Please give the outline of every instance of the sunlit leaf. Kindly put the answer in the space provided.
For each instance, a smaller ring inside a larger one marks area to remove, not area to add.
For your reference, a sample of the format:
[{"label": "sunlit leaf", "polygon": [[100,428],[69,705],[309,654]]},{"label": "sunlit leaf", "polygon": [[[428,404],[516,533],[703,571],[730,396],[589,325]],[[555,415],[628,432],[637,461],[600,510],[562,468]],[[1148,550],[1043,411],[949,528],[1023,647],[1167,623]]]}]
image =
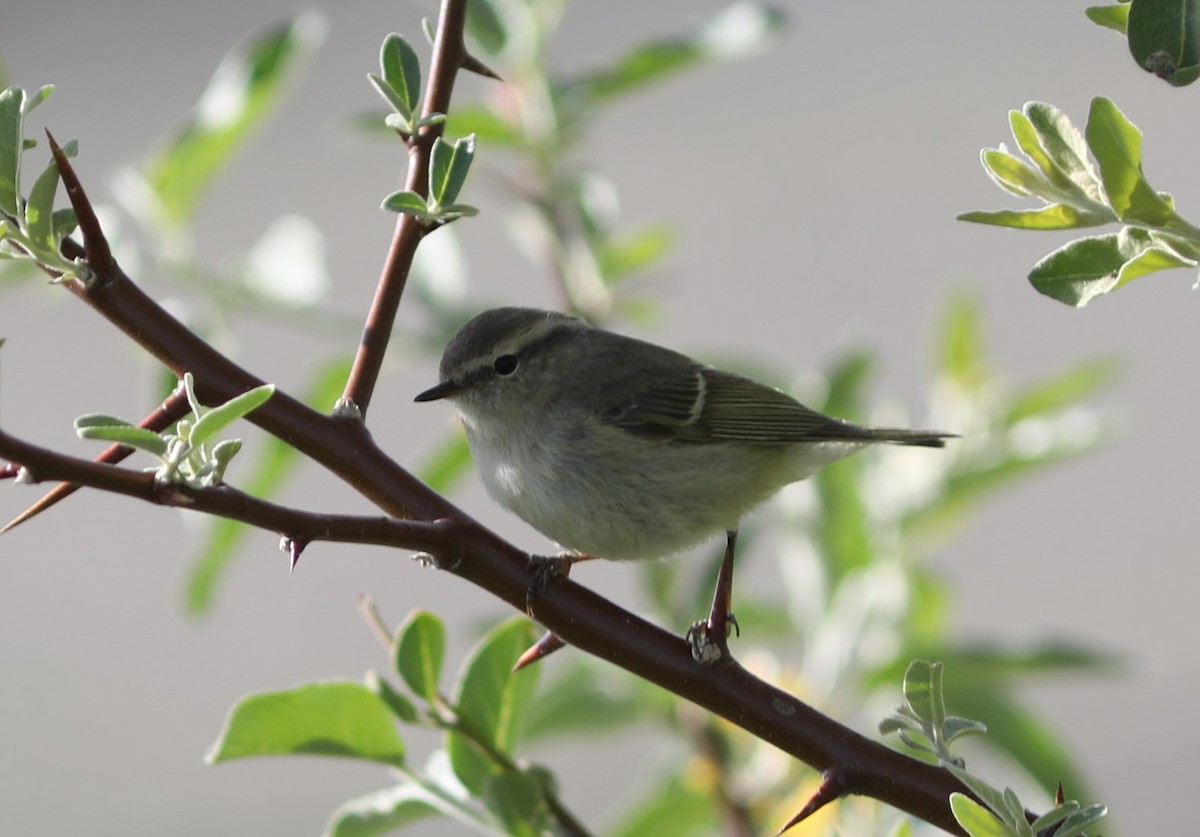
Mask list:
[{"label": "sunlit leaf", "polygon": [[160,435],[150,430],[128,425],[118,425],[116,426],[101,426],[77,427],[77,433],[81,438],[111,442],[142,450],[157,456],[165,455],[167,448],[166,442]]},{"label": "sunlit leaf", "polygon": [[1002,822],[986,808],[962,793],[953,793],[950,798],[951,809],[957,821],[971,837],[1022,837],[1019,833]]},{"label": "sunlit leaf", "polygon": [[243,393],[205,412],[193,425],[189,439],[193,445],[198,446],[234,422],[244,417],[264,404],[273,396],[275,389],[274,384],[265,384]]},{"label": "sunlit leaf", "polygon": [[1126,34],[1130,7],[1128,2],[1114,5],[1089,7],[1084,11],[1088,18],[1097,24],[1113,30],[1123,35]]},{"label": "sunlit leaf", "polygon": [[[230,563],[239,542],[252,530],[241,522],[223,518],[212,521],[203,544],[189,574],[185,591],[185,605],[191,613],[202,613],[210,606],[219,580]],[[249,476],[244,487],[247,493],[259,497],[268,497],[278,490],[300,461],[298,451],[276,437],[270,436],[254,447],[258,458],[248,470]],[[340,394],[349,372],[350,362],[345,359],[337,359],[320,370],[303,398],[306,404],[327,411]]]},{"label": "sunlit leaf", "polygon": [[212,764],[244,757],[299,754],[334,756],[367,760],[394,765],[402,765],[406,748],[396,729],[392,714],[382,700],[361,683],[334,681],[311,684],[285,691],[263,693],[243,698],[232,709],[222,733],[205,758]]},{"label": "sunlit leaf", "polygon": [[957,220],[1020,229],[1043,230],[1054,230],[1084,228],[1102,225],[1115,220],[1115,216],[1107,217],[1100,213],[1086,215],[1073,207],[1062,204],[1054,204],[1035,210],[970,211],[957,216]]},{"label": "sunlit leaf", "polygon": [[1115,233],[1077,239],[1052,252],[1037,263],[1029,274],[1029,281],[1039,292],[1065,303],[1079,307],[1085,305],[1096,297],[1108,293],[1137,278],[1152,272],[1175,267],[1195,267],[1198,261],[1178,252],[1163,236],[1135,227],[1126,227]]},{"label": "sunlit leaf", "polygon": [[1141,146],[1142,134],[1111,101],[1101,96],[1092,100],[1086,132],[1087,142],[1099,165],[1101,177],[1108,200],[1122,221],[1162,227],[1171,225],[1179,219],[1170,204],[1153,189],[1143,176],[1142,169]]},{"label": "sunlit leaf", "polygon": [[[1030,102],[1025,105],[1022,114],[1036,135],[1036,142],[1054,166],[1046,172],[1052,181],[1059,187],[1076,193],[1079,198],[1100,204],[1105,200],[1088,155],[1088,146],[1084,136],[1065,114],[1055,106],[1042,102]],[[1021,124],[1021,120],[1010,116],[1010,126],[1023,150],[1032,143],[1027,131]],[[1041,161],[1037,155],[1030,155],[1036,160]]]}]

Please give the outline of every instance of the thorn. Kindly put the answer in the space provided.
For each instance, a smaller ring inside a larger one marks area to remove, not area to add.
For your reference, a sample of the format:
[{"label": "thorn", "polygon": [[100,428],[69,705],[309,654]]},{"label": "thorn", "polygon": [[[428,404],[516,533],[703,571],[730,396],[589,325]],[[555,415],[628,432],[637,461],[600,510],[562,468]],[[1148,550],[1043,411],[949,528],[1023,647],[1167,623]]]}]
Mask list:
[{"label": "thorn", "polygon": [[846,795],[840,781],[828,772],[822,783],[804,807],[776,833],[777,837],[814,814],[826,805]]},{"label": "thorn", "polygon": [[279,548],[282,551],[289,552],[290,560],[289,573],[294,572],[296,566],[304,549],[307,545],[307,541],[285,535],[281,537]]},{"label": "thorn", "polygon": [[[141,421],[138,426],[156,432],[161,432],[188,413],[190,408],[183,390],[180,386],[152,412]],[[60,483],[1,528],[0,534],[6,532],[55,505],[75,492],[80,486],[70,483]],[[133,453],[135,449],[119,444],[112,444],[93,460],[105,464],[117,464]],[[10,466],[0,472],[0,478],[5,477],[9,469],[18,470],[17,466]]]},{"label": "thorn", "polygon": [[561,639],[557,634],[548,631],[519,657],[512,669],[514,673],[542,659],[556,651],[568,645],[565,640]]},{"label": "thorn", "polygon": [[1060,781],[1057,786],[1055,798],[1055,806],[1061,806],[1065,801],[1065,796],[1062,783]]},{"label": "thorn", "polygon": [[460,66],[463,69],[477,74],[503,83],[505,81],[498,74],[474,56],[464,51],[464,56]]},{"label": "thorn", "polygon": [[46,133],[49,146],[73,209],[84,241],[85,261],[89,269],[103,282],[109,280],[116,271],[116,264],[91,202],[87,197],[82,185],[69,160],[63,152],[53,136],[47,128]]}]

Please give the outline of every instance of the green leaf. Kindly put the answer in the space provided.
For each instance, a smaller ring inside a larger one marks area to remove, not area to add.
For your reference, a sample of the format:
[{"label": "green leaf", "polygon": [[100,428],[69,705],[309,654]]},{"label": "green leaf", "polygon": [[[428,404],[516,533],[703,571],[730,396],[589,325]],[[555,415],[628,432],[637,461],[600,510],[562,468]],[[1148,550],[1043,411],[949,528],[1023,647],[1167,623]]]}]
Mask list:
[{"label": "green leaf", "polygon": [[737,3],[725,9],[690,35],[653,41],[633,48],[618,59],[611,67],[586,75],[571,87],[591,97],[603,100],[647,86],[704,60],[727,60],[745,57],[761,50],[783,25],[784,18],[776,9],[751,3]]},{"label": "green leaf", "polygon": [[505,828],[507,834],[519,837],[532,837],[544,833],[540,822],[544,817],[542,789],[535,778],[524,772],[506,772],[487,776],[484,781],[482,797],[485,805],[499,820]]},{"label": "green leaf", "polygon": [[69,207],[53,211],[52,218],[53,233],[56,242],[60,242],[64,238],[70,235],[78,225],[78,221],[74,210]]},{"label": "green leaf", "polygon": [[471,733],[449,732],[447,746],[455,774],[474,795],[481,795],[486,776],[499,772],[500,768],[471,742],[473,738],[500,752],[510,753],[517,739],[536,684],[538,666],[531,666],[514,673],[512,667],[519,656],[534,640],[531,623],[523,617],[515,617],[500,624],[485,637],[466,661],[459,681],[455,708],[461,724]]},{"label": "green leaf", "polygon": [[1086,132],[1087,142],[1100,167],[1101,179],[1110,204],[1122,221],[1160,227],[1171,227],[1180,221],[1169,202],[1157,193],[1144,178],[1142,171],[1141,144],[1142,134],[1109,99],[1098,97],[1092,100]]},{"label": "green leaf", "polygon": [[438,219],[444,222],[451,221],[461,217],[473,217],[479,214],[478,208],[470,205],[459,203],[453,203],[441,207],[437,214]]},{"label": "green leaf", "polygon": [[383,80],[388,88],[395,92],[399,101],[392,100],[398,111],[407,120],[411,120],[419,100],[421,80],[420,62],[411,45],[400,35],[393,33],[387,36],[381,48],[380,59]]},{"label": "green leaf", "polygon": [[426,219],[430,217],[428,206],[424,198],[415,192],[406,190],[391,193],[382,201],[381,208],[395,212],[409,214],[421,219]]},{"label": "green leaf", "polygon": [[1064,371],[1027,385],[1016,393],[1004,412],[1002,420],[1004,425],[1011,426],[1027,418],[1043,415],[1075,406],[1111,385],[1116,377],[1117,365],[1113,359],[1095,359],[1086,361]]},{"label": "green leaf", "polygon": [[640,699],[638,693],[584,661],[577,661],[540,690],[528,717],[526,738],[532,740],[570,733],[602,735],[619,727],[625,727],[641,719],[657,718],[660,707]]},{"label": "green leaf", "polygon": [[978,296],[961,292],[953,295],[946,304],[938,329],[939,334],[937,356],[939,374],[950,379],[961,389],[972,390],[982,384],[988,376],[983,341],[983,325]]},{"label": "green leaf", "polygon": [[335,810],[325,830],[323,837],[376,837],[396,831],[409,824],[444,812],[452,806],[432,792],[415,784],[406,782],[362,796],[344,803]]},{"label": "green leaf", "polygon": [[1183,86],[1192,82],[1200,75],[1200,0],[1139,0],[1129,5],[1127,24],[1128,43],[1131,54],[1139,66],[1176,86]]},{"label": "green leaf", "polygon": [[711,833],[714,824],[720,819],[715,796],[696,782],[684,782],[678,776],[670,775],[664,783],[644,795],[644,801],[623,817],[616,826],[608,831],[609,837],[642,837],[646,835],[685,835]]},{"label": "green leaf", "polygon": [[951,810],[957,821],[971,837],[1022,837],[1019,833],[1002,822],[986,808],[964,794],[955,792],[950,797]]},{"label": "green leaf", "polygon": [[396,690],[387,680],[379,676],[378,672],[371,670],[364,676],[364,683],[368,689],[380,697],[398,719],[404,723],[415,724],[420,720],[416,707],[410,699]]},{"label": "green leaf", "polygon": [[26,103],[26,94],[22,88],[10,87],[0,93],[0,211],[12,217],[20,217],[20,164],[23,151],[23,120]]},{"label": "green leaf", "polygon": [[144,170],[147,182],[158,198],[166,219],[174,225],[182,225],[192,216],[205,189],[282,97],[289,81],[295,78],[323,36],[324,22],[316,12],[306,12],[254,36],[247,44],[230,52],[217,68],[190,118],[150,160]]},{"label": "green leaf", "polygon": [[55,239],[53,222],[54,202],[60,177],[56,163],[52,160],[39,176],[31,189],[25,207],[25,228],[36,255],[58,256],[58,243]]},{"label": "green leaf", "polygon": [[55,87],[53,84],[46,84],[37,89],[32,96],[29,96],[24,109],[26,116],[30,113],[37,107],[49,98],[54,91]]},{"label": "green leaf", "polygon": [[1126,34],[1130,7],[1128,1],[1114,5],[1089,7],[1084,11],[1088,18],[1099,25],[1113,30],[1123,35]]},{"label": "green leaf", "polygon": [[[817,525],[816,535],[834,584],[847,572],[870,563],[873,555],[865,506],[860,488],[861,459],[848,458],[824,468],[813,477],[823,512]],[[841,360],[830,376],[828,396],[821,410],[826,413],[851,419],[859,413],[862,389],[872,362],[869,352],[856,352]]]},{"label": "green leaf", "polygon": [[243,698],[234,706],[218,739],[206,756],[207,763],[214,764],[244,757],[301,754],[344,757],[373,761],[396,766],[404,765],[405,747],[395,727],[393,714],[379,697],[362,684],[342,680],[305,685],[291,690],[263,693]]},{"label": "green leaf", "polygon": [[[202,613],[210,606],[219,580],[232,560],[237,545],[252,528],[241,522],[223,518],[213,521],[208,530],[208,535],[194,562],[185,587],[185,606],[192,614]],[[268,497],[277,491],[300,461],[298,451],[276,437],[270,436],[254,447],[257,455],[244,490],[249,494],[258,497]],[[339,359],[327,364],[318,372],[303,399],[308,405],[327,411],[341,393],[350,369],[350,360]]]},{"label": "green leaf", "polygon": [[504,49],[508,40],[508,33],[502,16],[491,0],[469,0],[467,7],[466,33],[486,53],[491,56],[498,56]]},{"label": "green leaf", "polygon": [[1101,213],[1085,214],[1073,207],[1062,204],[1053,204],[1036,210],[970,211],[957,216],[957,220],[1012,228],[1038,230],[1054,230],[1073,229],[1099,226],[1115,220],[1115,215],[1105,218]]},{"label": "green leaf", "polygon": [[465,180],[473,158],[475,147],[475,136],[469,135],[449,143],[439,137],[434,143],[431,153],[429,184],[429,192],[432,203],[446,208],[456,200]]},{"label": "green leaf", "polygon": [[205,412],[193,425],[189,439],[193,446],[198,446],[228,426],[266,403],[275,393],[275,384],[264,384],[241,394],[220,405]]},{"label": "green leaf", "polygon": [[910,663],[903,679],[903,690],[906,702],[918,718],[930,725],[936,730],[940,730],[945,720],[945,710],[941,688],[941,664],[928,662],[923,660],[915,660]]},{"label": "green leaf", "polygon": [[[1103,204],[1104,198],[1088,155],[1088,147],[1084,137],[1064,113],[1052,105],[1042,102],[1030,102],[1025,105],[1022,114],[1036,135],[1036,143],[1052,164],[1052,168],[1044,170],[1056,187],[1087,201]],[[1010,114],[1010,126],[1019,145],[1040,165],[1044,162],[1036,153],[1030,153],[1034,143],[1021,119]]]},{"label": "green leaf", "polygon": [[467,105],[460,107],[456,107],[447,115],[445,133],[447,137],[462,137],[473,133],[479,142],[489,147],[506,147],[513,148],[524,147],[528,141],[524,133],[515,125],[492,109],[482,105]]},{"label": "green leaf", "polygon": [[100,413],[89,413],[77,417],[74,421],[74,426],[78,431],[85,428],[102,427],[135,427],[132,423],[118,417]]},{"label": "green leaf", "polygon": [[416,470],[418,478],[436,492],[447,495],[454,485],[468,470],[472,462],[470,450],[464,434],[457,433],[435,448],[433,452]]},{"label": "green leaf", "polygon": [[660,261],[674,245],[676,238],[674,228],[666,224],[659,224],[644,228],[627,235],[610,237],[602,243],[598,253],[600,270],[606,281],[610,283],[647,268]]},{"label": "green leaf", "polygon": [[77,427],[77,433],[81,438],[111,442],[146,451],[156,456],[163,456],[167,449],[167,444],[159,434],[147,429],[125,424],[113,426],[97,426]]},{"label": "green leaf", "polygon": [[1110,292],[1145,274],[1173,267],[1194,267],[1198,262],[1178,252],[1160,235],[1135,227],[1126,227],[1116,233],[1078,239],[1054,251],[1039,261],[1030,272],[1029,280],[1039,292],[1065,303],[1081,308],[1096,297]]},{"label": "green leaf", "polygon": [[393,644],[394,653],[393,662],[394,668],[413,692],[423,697],[429,704],[436,704],[446,644],[446,632],[444,624],[436,614],[423,610],[414,610],[397,630],[396,638]]},{"label": "green leaf", "polygon": [[[396,112],[388,114],[384,123],[407,134],[414,133],[411,123],[411,111],[406,109],[407,105],[402,94],[389,84],[381,77],[373,73],[368,73],[368,80],[376,90]],[[398,116],[399,120],[394,118]]]},{"label": "green leaf", "polygon": [[1100,804],[1096,804],[1070,814],[1055,833],[1055,837],[1080,837],[1086,833],[1094,833],[1094,826],[1101,819],[1107,816],[1108,810],[1106,806]]}]

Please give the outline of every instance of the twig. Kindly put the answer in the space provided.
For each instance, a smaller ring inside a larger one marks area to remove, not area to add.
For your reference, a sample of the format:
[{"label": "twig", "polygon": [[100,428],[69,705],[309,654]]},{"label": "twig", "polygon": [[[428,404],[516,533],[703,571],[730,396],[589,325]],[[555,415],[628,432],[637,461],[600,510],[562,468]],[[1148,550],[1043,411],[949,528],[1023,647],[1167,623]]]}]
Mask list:
[{"label": "twig", "polygon": [[[384,511],[398,519],[314,514],[267,503],[231,489],[157,488],[148,475],[60,456],[0,432],[0,453],[30,468],[33,476],[80,483],[162,504],[183,505],[283,533],[301,545],[313,540],[377,543],[425,551],[435,556],[440,567],[479,586],[523,612],[529,586],[528,557],[410,475],[377,447],[361,421],[321,415],[281,391],[248,419],[320,463]],[[563,640],[717,714],[837,780],[838,794],[866,794],[955,834],[964,834],[949,811],[949,795],[967,789],[947,771],[891,750],[859,734],[750,674],[728,656],[713,667],[696,664],[685,642],[567,579],[558,579],[538,601],[538,619]],[[98,223],[80,224],[87,249],[66,240],[62,251],[69,259],[95,255],[101,264],[89,265],[101,282],[69,281],[65,285],[177,374],[193,372],[202,400],[217,404],[263,383],[196,336],[143,293],[110,258]],[[419,230],[407,234],[402,220],[346,394],[362,411],[369,400]],[[445,0],[426,108],[444,111],[459,64],[465,0]],[[65,157],[56,157],[79,219],[95,216]],[[431,136],[423,131],[415,148]]]},{"label": "twig", "polygon": [[[164,430],[189,412],[190,408],[181,385],[157,408],[139,423],[139,427],[157,432]],[[0,534],[7,532],[52,507],[75,492],[80,486],[67,482],[62,482],[2,527],[0,527]],[[100,463],[116,464],[122,461],[134,452],[134,448],[119,444],[112,444],[93,460]]]},{"label": "twig", "polygon": [[[417,246],[429,229],[413,215],[401,214],[397,221],[393,237],[371,307],[368,312],[359,346],[340,403],[361,417],[365,415],[374,391]],[[466,17],[467,0],[447,0],[443,3],[434,45],[430,73],[424,97],[423,117],[448,113],[455,78],[466,57],[463,35]],[[442,135],[444,129],[441,123],[425,126],[409,140],[409,165],[405,188],[427,197],[430,156],[434,140]]]}]

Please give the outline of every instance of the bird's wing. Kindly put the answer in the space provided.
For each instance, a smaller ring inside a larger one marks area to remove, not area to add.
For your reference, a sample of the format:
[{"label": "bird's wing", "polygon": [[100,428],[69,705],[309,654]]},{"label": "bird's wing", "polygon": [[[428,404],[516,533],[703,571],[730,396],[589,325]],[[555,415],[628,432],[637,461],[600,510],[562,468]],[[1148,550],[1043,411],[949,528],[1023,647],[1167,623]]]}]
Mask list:
[{"label": "bird's wing", "polygon": [[606,421],[634,435],[651,440],[690,442],[744,441],[766,443],[784,443],[830,441],[864,441],[872,438],[869,430],[809,409],[782,392],[744,377],[705,367],[696,367],[668,375],[657,375],[632,397],[612,406],[605,414]]}]

